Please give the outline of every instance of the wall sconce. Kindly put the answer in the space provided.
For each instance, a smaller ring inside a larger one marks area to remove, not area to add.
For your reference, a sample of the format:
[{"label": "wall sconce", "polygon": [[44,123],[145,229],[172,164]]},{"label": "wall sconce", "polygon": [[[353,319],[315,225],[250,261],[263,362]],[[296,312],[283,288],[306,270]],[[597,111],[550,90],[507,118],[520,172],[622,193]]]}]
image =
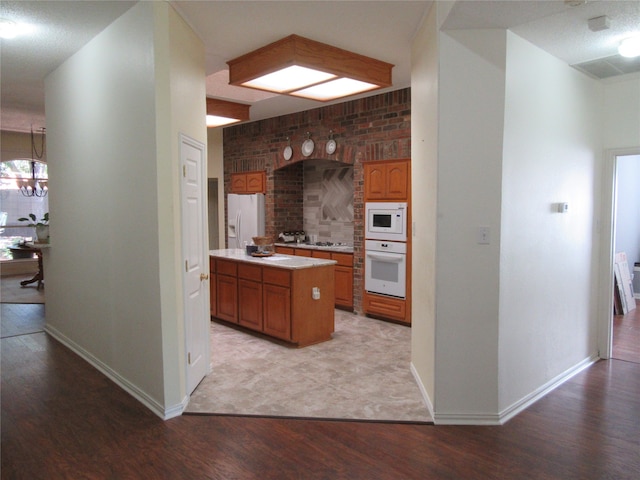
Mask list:
[{"label": "wall sconce", "polygon": [[243,104],[212,98],[206,98],[207,127],[214,127],[221,126],[248,120],[250,119],[249,114],[250,105]]},{"label": "wall sconce", "polygon": [[327,101],[364,92],[392,86],[391,71],[394,65],[295,35],[291,35],[282,39],[232,60],[228,61],[230,84],[321,101]]}]

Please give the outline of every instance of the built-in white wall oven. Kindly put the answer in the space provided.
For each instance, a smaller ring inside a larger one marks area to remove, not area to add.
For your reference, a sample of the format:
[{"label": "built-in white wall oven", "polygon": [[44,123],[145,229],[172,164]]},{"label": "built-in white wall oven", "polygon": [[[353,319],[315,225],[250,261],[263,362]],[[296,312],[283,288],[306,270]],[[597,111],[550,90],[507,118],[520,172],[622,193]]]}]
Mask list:
[{"label": "built-in white wall oven", "polygon": [[367,292],[386,295],[401,298],[405,298],[406,294],[406,243],[381,240],[365,240],[365,289]]},{"label": "built-in white wall oven", "polygon": [[365,238],[368,239],[397,241],[403,242],[407,240],[407,202],[368,202],[365,206]]}]

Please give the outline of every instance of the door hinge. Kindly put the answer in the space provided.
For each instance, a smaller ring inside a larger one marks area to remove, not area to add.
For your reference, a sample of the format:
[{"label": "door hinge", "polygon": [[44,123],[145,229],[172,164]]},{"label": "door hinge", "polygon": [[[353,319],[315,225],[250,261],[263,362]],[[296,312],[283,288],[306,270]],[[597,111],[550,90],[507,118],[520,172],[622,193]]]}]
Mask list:
[{"label": "door hinge", "polygon": [[188,272],[188,260],[185,260],[185,272],[189,273]]},{"label": "door hinge", "polygon": [[188,356],[188,364],[191,365],[191,355],[189,351]]},{"label": "door hinge", "polygon": [[186,165],[183,165],[183,177],[186,177]]}]

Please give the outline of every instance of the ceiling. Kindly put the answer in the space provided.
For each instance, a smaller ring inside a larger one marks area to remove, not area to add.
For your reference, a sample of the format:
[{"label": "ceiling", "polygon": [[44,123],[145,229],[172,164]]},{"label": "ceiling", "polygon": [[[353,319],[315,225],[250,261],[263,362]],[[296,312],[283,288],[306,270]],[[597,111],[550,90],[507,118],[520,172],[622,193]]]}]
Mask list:
[{"label": "ceiling", "polygon": [[[207,95],[251,104],[251,119],[256,120],[318,107],[323,103],[281,95],[274,95],[227,85],[226,61],[293,33],[394,64],[392,90],[410,86],[410,54],[412,40],[433,0],[396,1],[370,0],[336,1],[191,1],[175,0],[170,2],[203,40],[206,52]],[[0,61],[1,129],[27,132],[32,124],[36,127],[44,126],[44,77],[133,5],[132,1],[4,1],[0,2],[0,17],[34,25],[34,35],[1,41]],[[443,29],[506,28],[571,65],[615,56],[619,41],[633,33],[640,34],[640,1],[617,1],[591,0],[574,7],[563,0],[513,0],[503,1],[472,0],[455,2],[444,24]],[[606,14],[610,20],[610,28],[599,32],[589,31],[586,20]]]}]

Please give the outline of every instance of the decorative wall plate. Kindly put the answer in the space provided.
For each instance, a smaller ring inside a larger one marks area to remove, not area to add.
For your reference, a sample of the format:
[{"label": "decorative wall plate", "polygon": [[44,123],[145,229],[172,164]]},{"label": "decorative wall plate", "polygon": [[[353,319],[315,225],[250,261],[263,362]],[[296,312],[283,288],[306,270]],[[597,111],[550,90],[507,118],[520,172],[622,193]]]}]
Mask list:
[{"label": "decorative wall plate", "polygon": [[337,147],[336,142],[334,139],[329,139],[326,145],[326,153],[330,155],[331,155],[334,153],[335,153]]},{"label": "decorative wall plate", "polygon": [[310,156],[313,153],[315,145],[313,141],[309,138],[303,142],[301,150],[302,150],[302,154],[306,157]]},{"label": "decorative wall plate", "polygon": [[283,156],[285,160],[290,160],[292,156],[292,147],[289,145],[285,147],[283,152]]}]

